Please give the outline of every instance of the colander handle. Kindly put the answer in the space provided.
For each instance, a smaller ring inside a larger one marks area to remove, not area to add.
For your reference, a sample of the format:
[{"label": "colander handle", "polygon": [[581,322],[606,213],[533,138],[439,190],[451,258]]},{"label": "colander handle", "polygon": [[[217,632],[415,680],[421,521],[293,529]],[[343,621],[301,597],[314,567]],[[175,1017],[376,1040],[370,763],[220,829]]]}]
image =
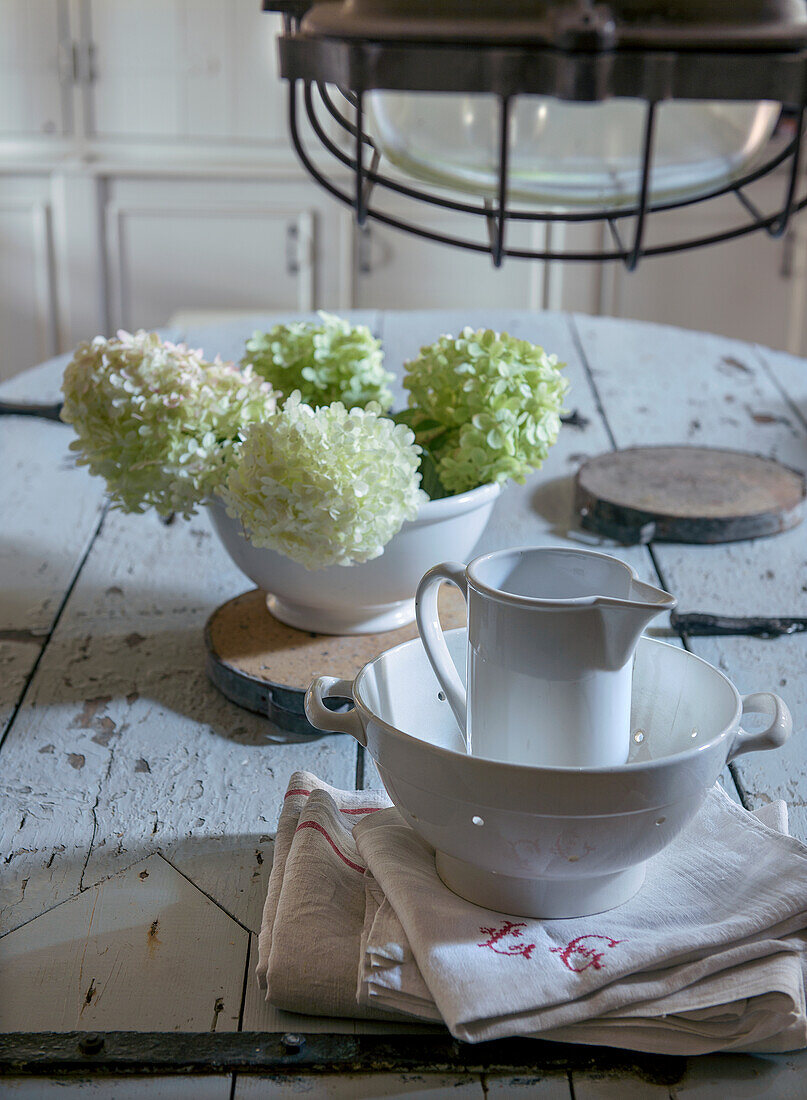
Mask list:
[{"label": "colander handle", "polygon": [[462,563],[450,561],[436,565],[425,574],[419,583],[415,598],[416,618],[421,640],[433,670],[443,690],[463,735],[467,738],[466,729],[467,706],[465,689],[449,653],[440,623],[437,602],[438,591],[441,584],[447,581],[459,588],[467,602],[467,581],[465,567]]},{"label": "colander handle", "polygon": [[347,699],[353,701],[353,681],[327,676],[319,676],[312,682],[306,692],[304,704],[306,716],[313,726],[326,732],[338,732],[352,735],[362,746],[366,746],[366,737],[358,714],[355,708],[345,713],[335,713],[324,706],[324,699],[334,697]]},{"label": "colander handle", "polygon": [[739,728],[728,757],[729,761],[744,753],[781,747],[788,739],[793,731],[793,720],[788,707],[780,697],[771,692],[761,692],[742,696],[742,714],[762,714],[771,717],[771,721],[767,728],[759,732],[749,732]]}]

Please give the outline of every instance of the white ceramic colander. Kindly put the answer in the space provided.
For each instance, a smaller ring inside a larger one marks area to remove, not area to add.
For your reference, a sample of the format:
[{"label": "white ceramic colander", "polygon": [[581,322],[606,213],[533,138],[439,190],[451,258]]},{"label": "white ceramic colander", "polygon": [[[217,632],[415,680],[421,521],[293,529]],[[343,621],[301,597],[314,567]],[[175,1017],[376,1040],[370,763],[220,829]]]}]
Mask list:
[{"label": "white ceramic colander", "polygon": [[[479,905],[509,913],[544,918],[579,916],[610,909],[629,899],[643,883],[646,861],[663,849],[694,815],[727,761],[745,752],[779,747],[792,733],[792,719],[785,703],[771,692],[740,696],[733,684],[719,670],[680,648],[642,637],[636,652],[633,680],[630,759],[626,765],[593,769],[522,766],[465,755],[463,739],[418,638],[399,645],[366,664],[352,682],[323,676],[313,681],[306,695],[306,714],[315,728],[352,734],[372,755],[389,796],[412,828],[435,848],[438,873],[449,888]],[[462,628],[445,634],[450,654],[462,676],[467,634]],[[765,714],[771,721],[762,732],[747,732],[739,725],[744,714]],[[326,709],[322,700],[333,697],[352,699],[355,709],[338,714]]]}]

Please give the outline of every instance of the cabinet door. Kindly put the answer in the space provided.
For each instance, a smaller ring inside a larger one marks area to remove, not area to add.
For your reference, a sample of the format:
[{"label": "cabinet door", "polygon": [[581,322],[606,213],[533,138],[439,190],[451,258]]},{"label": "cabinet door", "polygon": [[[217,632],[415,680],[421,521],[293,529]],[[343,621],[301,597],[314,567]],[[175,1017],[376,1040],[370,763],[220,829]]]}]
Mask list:
[{"label": "cabinet door", "polygon": [[[681,253],[643,259],[635,273],[629,273],[619,264],[605,273],[604,311],[616,316],[655,321],[729,336],[801,353],[805,234],[807,223],[800,217],[794,219],[785,239],[772,240],[761,230],[733,241]],[[648,239],[657,242],[716,233],[742,224],[748,218],[734,197],[730,196],[662,215]],[[782,204],[787,179],[777,176],[754,185],[754,200],[763,211],[772,211]]]},{"label": "cabinet door", "polygon": [[7,378],[57,353],[56,321],[51,206],[48,181],[43,177],[0,178],[0,332],[2,336],[2,354],[0,358],[0,379]]},{"label": "cabinet door", "polygon": [[68,39],[66,0],[3,0],[0,4],[0,137],[66,134],[72,129],[70,105],[72,76],[70,43]]},{"label": "cabinet door", "polygon": [[183,309],[306,310],[335,301],[339,257],[330,252],[328,262],[320,261],[319,249],[322,232],[336,216],[314,184],[290,182],[268,184],[245,181],[118,179],[109,181],[105,200],[106,258],[110,292],[109,329],[151,327],[164,323],[172,314]]},{"label": "cabinet door", "polygon": [[[364,229],[356,230],[354,292],[356,306],[360,308],[457,308],[498,307],[518,309],[543,307],[545,265],[531,261],[506,260],[501,268],[494,269],[490,256],[461,250],[414,236],[371,222]],[[480,240],[480,226],[473,216],[424,212],[422,208],[415,210],[407,209],[405,213],[427,229],[473,240]],[[542,230],[526,230],[521,226],[508,226],[508,242],[535,240]]]},{"label": "cabinet door", "polygon": [[280,17],[263,12],[257,0],[83,0],[89,7],[94,72],[91,128],[96,137],[257,142],[286,146],[283,94],[276,61]]}]

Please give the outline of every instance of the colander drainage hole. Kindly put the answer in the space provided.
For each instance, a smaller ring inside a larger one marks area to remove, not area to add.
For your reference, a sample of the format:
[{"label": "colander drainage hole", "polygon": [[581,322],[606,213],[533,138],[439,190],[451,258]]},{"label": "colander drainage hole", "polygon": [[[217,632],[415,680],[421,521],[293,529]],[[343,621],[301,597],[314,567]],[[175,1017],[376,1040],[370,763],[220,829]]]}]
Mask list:
[{"label": "colander drainage hole", "polygon": [[445,692],[439,691],[438,694],[438,700],[443,701],[445,701],[446,697],[444,693]]},{"label": "colander drainage hole", "polygon": [[666,817],[662,816],[655,821],[655,825],[660,826],[666,821]]},{"label": "colander drainage hole", "polygon": [[481,816],[475,815],[472,818],[472,824],[480,827],[484,825],[484,820]]}]

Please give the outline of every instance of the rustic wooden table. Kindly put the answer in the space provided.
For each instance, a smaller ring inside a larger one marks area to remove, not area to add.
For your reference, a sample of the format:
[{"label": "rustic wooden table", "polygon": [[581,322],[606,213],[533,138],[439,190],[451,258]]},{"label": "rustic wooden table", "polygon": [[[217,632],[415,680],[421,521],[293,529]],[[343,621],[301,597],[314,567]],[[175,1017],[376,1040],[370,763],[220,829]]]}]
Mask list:
[{"label": "rustic wooden table", "polygon": [[[391,1027],[289,1017],[263,1004],[253,976],[259,920],[272,856],[272,837],[288,775],[305,767],[336,786],[373,785],[372,767],[345,736],[289,745],[262,719],[228,703],[205,679],[202,628],[214,607],[248,586],[212,535],[205,516],[167,526],[153,518],[106,511],[102,484],[75,467],[68,453],[70,428],[27,417],[7,416],[0,421],[0,649],[2,941],[0,945],[2,1066],[74,1062],[84,1075],[70,1080],[6,1076],[0,1091],[19,1098],[76,1092],[119,1097],[193,1096],[199,1100],[285,1095],[474,1097],[510,1091],[543,1098],[666,1097],[804,1097],[807,1093],[805,1056],[658,1059],[534,1043],[530,1062],[489,1059],[473,1048],[452,1047],[442,1035],[384,1037]],[[381,335],[393,370],[425,343],[466,323],[498,327],[539,342],[568,362],[569,404],[589,420],[585,427],[566,427],[541,473],[503,493],[480,547],[577,541],[583,536],[570,529],[572,477],[583,457],[638,443],[691,442],[740,447],[803,469],[807,464],[807,363],[751,345],[687,331],[580,316],[494,312],[356,314]],[[655,545],[613,551],[679,596],[681,611],[807,615],[807,527],[772,538],[717,546]],[[690,648],[727,672],[742,692],[771,689],[784,695],[801,730],[807,718],[807,634],[768,641],[746,638],[691,639]],[[789,803],[792,832],[807,841],[807,749],[798,734],[780,751],[743,757],[724,778],[728,790],[750,808],[781,797]],[[56,401],[64,357],[27,372],[1,387],[4,399]],[[256,319],[179,333],[195,346],[236,359]],[[300,1054],[281,1047],[279,1034],[258,1042],[242,1033],[292,1031],[309,1037]],[[89,1076],[93,1069],[138,1069],[149,1063],[158,1075],[113,1080]],[[341,1074],[307,1074],[306,1060],[331,1062]],[[101,1036],[79,1050],[77,1032],[161,1034]],[[265,1072],[210,1073],[211,1067],[255,1069],[263,1061]],[[432,1057],[433,1072],[401,1073]],[[281,1054],[296,1073],[275,1074]],[[167,1075],[178,1066],[199,1071],[181,1078]],[[359,1077],[348,1070],[370,1066],[376,1072]]]}]

